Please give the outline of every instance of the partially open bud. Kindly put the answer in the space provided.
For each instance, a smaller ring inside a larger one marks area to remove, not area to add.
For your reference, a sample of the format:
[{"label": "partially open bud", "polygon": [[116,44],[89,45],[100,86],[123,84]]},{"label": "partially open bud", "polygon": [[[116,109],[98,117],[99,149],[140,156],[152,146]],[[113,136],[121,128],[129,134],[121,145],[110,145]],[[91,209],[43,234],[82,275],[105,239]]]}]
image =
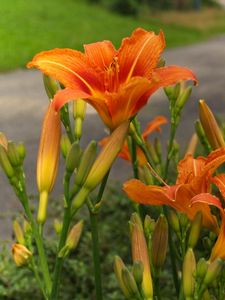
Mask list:
[{"label": "partially open bud", "polygon": [[10,141],[8,143],[8,147],[7,154],[12,166],[15,167],[16,167],[20,166],[22,161],[21,160],[20,155],[18,151],[17,147],[14,142]]},{"label": "partially open bud", "polygon": [[32,254],[24,245],[18,244],[14,244],[12,248],[12,252],[14,260],[17,266],[20,267],[25,265],[29,263],[30,257],[31,259]]},{"label": "partially open bud", "polygon": [[164,215],[160,215],[156,223],[152,238],[152,259],[154,266],[158,269],[160,269],[163,265],[165,261],[166,257],[168,242],[168,225],[166,217]]},{"label": "partially open bud", "polygon": [[58,82],[49,76],[48,76],[44,74],[43,77],[44,86],[46,91],[46,93],[49,98],[49,99],[53,99],[55,94],[56,94],[59,89],[59,87]]},{"label": "partially open bud", "polygon": [[9,160],[7,155],[6,150],[1,144],[0,147],[0,164],[3,170],[8,178],[12,178],[15,175],[14,170]]},{"label": "partially open bud", "polygon": [[[128,132],[129,126],[129,121],[125,121],[120,126],[115,129],[109,138],[107,143],[102,149],[100,153],[94,163],[81,189],[74,200],[73,205],[75,211],[80,208],[86,199],[87,195],[99,184],[107,173],[112,165],[123,145]],[[76,174],[78,175],[79,170]]]},{"label": "partially open bud", "polygon": [[193,295],[194,295],[195,283],[194,273],[196,269],[196,263],[194,254],[192,249],[190,248],[189,248],[186,253],[183,263],[183,273],[182,277],[183,285],[183,290],[185,298],[186,299],[192,299]]},{"label": "partially open bud", "polygon": [[86,109],[86,105],[87,105],[85,101],[81,99],[77,99],[77,100],[73,102],[74,114],[73,112],[75,123],[75,127],[74,129],[75,133],[75,137],[78,139],[80,139],[82,134],[82,125],[85,115]]},{"label": "partially open bud", "polygon": [[200,234],[202,223],[202,214],[199,210],[195,215],[194,219],[192,221],[189,235],[188,240],[188,244],[187,242],[188,247],[193,248],[195,247],[198,241]]},{"label": "partially open bud", "polygon": [[0,145],[2,145],[5,149],[6,151],[8,146],[8,141],[5,135],[1,132],[0,133]]},{"label": "partially open bud", "polygon": [[79,242],[83,228],[83,221],[81,221],[79,222],[73,226],[69,233],[64,247],[60,250],[59,255],[59,257],[65,257],[73,250],[75,250]]},{"label": "partially open bud", "polygon": [[79,165],[82,152],[82,151],[78,142],[74,142],[71,146],[71,147],[66,158],[66,171],[71,174],[78,166]]},{"label": "partially open bud", "polygon": [[133,213],[130,220],[131,241],[132,249],[132,254],[133,262],[141,262],[143,265],[143,278],[141,286],[142,288],[143,295],[148,299],[153,299],[153,290],[151,274],[150,268],[150,264],[147,245],[141,220],[137,213]]},{"label": "partially open bud", "polygon": [[24,245],[25,243],[24,234],[22,228],[17,220],[14,220],[13,225],[13,231],[15,235],[16,239],[20,245],[21,244]]},{"label": "partially open bud", "polygon": [[213,149],[216,149],[221,147],[225,147],[225,142],[221,131],[214,116],[212,112],[204,100],[200,100],[199,103],[199,114],[200,120],[206,136],[209,142]]},{"label": "partially open bud", "polygon": [[37,182],[38,188],[40,195],[40,200],[38,214],[37,219],[39,224],[43,224],[46,219],[46,215],[48,199],[48,193],[52,190],[55,180],[57,173],[59,157],[59,148],[61,132],[61,124],[60,117],[59,113],[54,111],[54,106],[50,103],[44,119],[42,128],[37,164]]},{"label": "partially open bud", "polygon": [[122,278],[122,269],[123,271],[126,267],[123,262],[121,258],[119,256],[115,256],[114,263],[114,271],[118,282],[120,287],[124,294],[126,298],[129,298],[129,292],[127,288],[124,283],[124,282]]}]

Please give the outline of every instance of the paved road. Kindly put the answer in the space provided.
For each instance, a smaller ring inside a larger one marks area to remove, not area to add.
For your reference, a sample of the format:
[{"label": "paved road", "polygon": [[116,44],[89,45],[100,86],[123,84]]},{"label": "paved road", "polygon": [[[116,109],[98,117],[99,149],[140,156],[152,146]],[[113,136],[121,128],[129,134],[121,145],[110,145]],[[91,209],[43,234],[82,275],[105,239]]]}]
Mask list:
[{"label": "paved road", "polygon": [[[40,72],[32,70],[16,70],[18,71],[0,74],[0,131],[5,132],[8,137],[17,141],[23,140],[27,146],[26,171],[29,184],[29,192],[34,195],[36,191],[35,179],[35,163],[41,122],[45,110],[47,106],[47,98],[42,87],[42,78]],[[196,73],[200,83],[198,87],[196,87],[183,115],[180,129],[178,131],[178,140],[184,147],[193,130],[193,122],[197,117],[197,100],[201,98],[205,98],[217,114],[224,115],[225,99],[225,35],[200,44],[187,47],[182,47],[165,51],[166,64],[174,64],[186,66],[190,68]],[[0,219],[0,239],[9,239],[11,234],[11,221],[20,205],[14,196],[3,175],[0,172],[0,191],[1,211],[2,219]],[[161,114],[168,115],[168,104],[166,99],[162,92],[158,92],[152,98],[140,114],[143,125],[156,114]],[[91,139],[98,139],[104,136],[104,127],[91,107],[88,112],[88,114],[85,125],[85,138],[84,143]],[[120,168],[114,168],[111,177],[112,180],[123,179],[129,176],[130,170],[127,164],[120,162]],[[163,134],[164,141],[169,130],[166,129]],[[60,186],[54,194],[61,192]]]}]

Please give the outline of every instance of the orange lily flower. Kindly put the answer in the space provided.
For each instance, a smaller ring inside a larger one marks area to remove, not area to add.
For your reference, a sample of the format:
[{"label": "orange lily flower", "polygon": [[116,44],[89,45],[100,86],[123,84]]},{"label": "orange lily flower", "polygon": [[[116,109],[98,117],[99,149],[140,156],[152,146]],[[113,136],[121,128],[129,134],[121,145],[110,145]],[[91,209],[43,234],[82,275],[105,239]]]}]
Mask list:
[{"label": "orange lily flower", "polygon": [[[163,116],[158,116],[148,123],[142,134],[142,136],[143,140],[147,141],[147,139],[148,135],[155,131],[160,132],[161,132],[161,128],[160,126],[167,123],[167,119]],[[119,154],[117,155],[121,158],[128,161],[132,161],[127,141],[126,140]],[[138,165],[141,166],[145,165],[147,162],[147,160],[142,150],[137,145],[136,152],[137,150],[137,155]],[[107,142],[109,138],[110,137],[107,137],[103,139],[98,143],[102,146],[104,146]]]},{"label": "orange lily flower", "polygon": [[189,69],[177,66],[157,67],[162,52],[165,47],[165,42],[164,35],[162,31],[157,35],[153,32],[138,28],[132,33],[131,37],[123,39],[121,46],[117,51],[110,41],[105,41],[84,45],[85,53],[70,49],[55,49],[37,54],[29,64],[28,62],[28,68],[35,67],[62,83],[66,88],[57,93],[54,98],[55,109],[58,111],[64,104],[71,100],[75,100],[81,98],[91,104],[97,111],[105,124],[112,130],[113,130],[124,121],[129,119],[133,116],[147,103],[149,96],[161,87],[171,85],[183,80],[192,80],[196,83],[197,81],[195,76]]},{"label": "orange lily flower", "polygon": [[206,193],[210,193],[210,191],[212,180],[212,175],[215,171],[225,160],[225,148],[221,148],[214,151],[207,157],[199,157],[195,160],[190,154],[178,163],[178,177],[175,185],[171,186],[165,185],[164,187],[152,185],[144,185],[141,181],[134,179],[125,182],[124,189],[127,194],[133,201],[146,205],[168,205],[181,212],[185,213],[192,220],[199,209],[203,216],[203,225],[218,233],[219,231],[217,221],[215,217],[211,212],[209,206],[201,203],[197,203],[191,207],[191,199],[199,194]]}]

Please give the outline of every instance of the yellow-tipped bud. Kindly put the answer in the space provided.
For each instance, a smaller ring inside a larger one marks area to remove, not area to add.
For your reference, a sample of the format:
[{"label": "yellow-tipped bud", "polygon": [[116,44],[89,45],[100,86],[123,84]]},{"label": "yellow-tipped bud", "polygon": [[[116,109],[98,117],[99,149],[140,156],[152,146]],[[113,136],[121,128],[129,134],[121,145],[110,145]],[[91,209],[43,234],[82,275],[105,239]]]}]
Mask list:
[{"label": "yellow-tipped bud", "polygon": [[8,146],[8,141],[5,135],[1,132],[0,133],[0,145],[2,145],[5,149],[6,151]]},{"label": "yellow-tipped bud", "polygon": [[168,221],[170,226],[174,231],[175,232],[178,234],[180,233],[180,226],[179,219],[176,212],[172,209],[169,209],[168,214]]},{"label": "yellow-tipped bud", "polygon": [[214,116],[212,112],[204,100],[200,100],[199,103],[199,114],[200,120],[206,136],[209,142],[213,149],[216,149],[221,147],[225,147],[225,142],[221,131]]},{"label": "yellow-tipped bud", "polygon": [[82,188],[74,200],[73,206],[75,211],[80,208],[86,199],[87,195],[100,183],[112,165],[123,145],[128,132],[129,126],[129,121],[125,121],[120,126],[115,129],[109,138],[108,142],[103,148],[94,163],[84,183]]},{"label": "yellow-tipped bud", "polygon": [[65,245],[60,251],[58,256],[61,257],[66,257],[72,250],[76,249],[77,246],[79,242],[83,228],[83,221],[81,221],[79,222],[73,226],[68,235]]},{"label": "yellow-tipped bud", "polygon": [[66,158],[68,154],[71,147],[71,143],[67,135],[62,135],[60,143],[61,149],[62,154],[64,158]]},{"label": "yellow-tipped bud", "polygon": [[28,264],[30,259],[32,255],[32,254],[24,245],[18,244],[14,244],[12,248],[12,252],[14,260],[14,261],[18,267],[24,266],[24,265]]},{"label": "yellow-tipped bud", "polygon": [[204,258],[200,258],[197,264],[196,271],[196,277],[200,279],[203,279],[205,277],[208,267],[208,265],[205,259]]},{"label": "yellow-tipped bud", "polygon": [[141,285],[143,279],[143,275],[144,267],[142,262],[138,261],[134,262],[132,269],[132,273],[136,282],[138,286]]},{"label": "yellow-tipped bud", "polygon": [[150,268],[150,264],[147,245],[142,225],[140,218],[137,213],[133,213],[131,217],[130,222],[131,237],[132,253],[133,262],[141,262],[143,265],[143,278],[141,286],[142,286],[142,291],[144,296],[148,299],[152,299],[153,297],[153,290],[151,274]]},{"label": "yellow-tipped bud", "polygon": [[25,240],[24,235],[22,228],[17,220],[14,220],[13,225],[13,231],[15,235],[16,239],[18,242],[18,243],[23,245],[25,244]]},{"label": "yellow-tipped bud", "polygon": [[5,148],[1,145],[0,146],[0,164],[3,170],[7,176],[8,178],[12,178],[15,174],[14,175],[14,170],[8,158]]},{"label": "yellow-tipped bud", "polygon": [[72,173],[78,166],[80,161],[80,156],[81,158],[82,151],[78,142],[74,142],[71,146],[71,147],[66,158],[66,170],[68,173]]},{"label": "yellow-tipped bud", "polygon": [[183,290],[185,298],[186,299],[192,299],[194,292],[195,286],[195,282],[194,273],[196,269],[196,263],[194,254],[192,249],[190,248],[189,248],[186,253],[183,263],[183,273],[182,277],[183,285]]},{"label": "yellow-tipped bud", "polygon": [[221,260],[223,259],[217,258],[219,259],[214,260],[209,266],[203,281],[203,285],[204,284],[207,286],[213,282],[216,279],[220,272],[224,264],[225,263]]},{"label": "yellow-tipped bud", "polygon": [[46,93],[49,99],[53,99],[55,94],[56,94],[59,89],[59,86],[57,81],[50,77],[44,74],[43,77],[44,86],[46,91]]},{"label": "yellow-tipped bud", "polygon": [[56,220],[55,218],[54,223],[53,225],[56,233],[59,234],[61,233],[63,224],[62,223],[62,222],[57,219]]},{"label": "yellow-tipped bud", "polygon": [[21,160],[17,147],[14,142],[10,142],[12,141],[8,142],[8,147],[7,154],[12,166],[15,167],[17,167],[21,165]]},{"label": "yellow-tipped bud", "polygon": [[120,287],[124,294],[126,298],[129,298],[129,292],[127,288],[124,283],[123,279],[122,278],[122,270],[124,270],[126,268],[122,260],[119,256],[115,256],[114,263],[114,271],[118,282]]},{"label": "yellow-tipped bud", "polygon": [[165,261],[166,257],[168,242],[168,225],[166,217],[164,215],[160,215],[156,223],[152,238],[152,259],[154,266],[158,269],[160,269],[163,265]]},{"label": "yellow-tipped bud", "polygon": [[195,247],[198,241],[200,234],[202,223],[202,213],[199,211],[198,211],[195,216],[191,224],[191,227],[188,239],[188,244],[187,242],[188,247],[193,248]]},{"label": "yellow-tipped bud", "polygon": [[39,149],[37,164],[37,182],[38,188],[40,195],[40,199],[38,215],[38,223],[43,224],[46,219],[46,215],[48,199],[48,193],[52,190],[55,180],[57,173],[59,157],[59,148],[61,132],[61,124],[60,117],[59,113],[55,112],[54,107],[52,103],[50,103],[46,114],[43,123],[40,142]]},{"label": "yellow-tipped bud", "polygon": [[86,102],[84,100],[80,99],[77,100],[73,102],[74,112],[75,127],[74,129],[75,133],[75,137],[78,139],[80,139],[82,134],[82,126],[86,111]]}]

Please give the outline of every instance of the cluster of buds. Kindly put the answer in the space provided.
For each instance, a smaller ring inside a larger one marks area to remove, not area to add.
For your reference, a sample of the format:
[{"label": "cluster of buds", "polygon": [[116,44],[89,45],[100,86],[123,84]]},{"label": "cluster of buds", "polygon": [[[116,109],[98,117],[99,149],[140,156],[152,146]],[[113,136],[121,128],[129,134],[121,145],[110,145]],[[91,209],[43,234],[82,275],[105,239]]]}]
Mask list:
[{"label": "cluster of buds", "polygon": [[24,144],[20,143],[17,144],[13,142],[8,140],[4,134],[0,132],[0,165],[8,178],[11,185],[15,188],[16,192],[19,192],[22,188],[23,190],[24,182],[24,175],[22,167],[23,163],[26,153],[25,149]]},{"label": "cluster of buds", "polygon": [[132,252],[133,266],[131,271],[126,267],[121,258],[117,257],[115,259],[114,268],[117,279],[121,289],[127,299],[144,299],[153,300],[153,288],[151,272],[150,267],[150,261],[148,252],[148,248],[142,224],[139,216],[135,212],[131,218],[129,223],[130,225],[131,238]]}]

